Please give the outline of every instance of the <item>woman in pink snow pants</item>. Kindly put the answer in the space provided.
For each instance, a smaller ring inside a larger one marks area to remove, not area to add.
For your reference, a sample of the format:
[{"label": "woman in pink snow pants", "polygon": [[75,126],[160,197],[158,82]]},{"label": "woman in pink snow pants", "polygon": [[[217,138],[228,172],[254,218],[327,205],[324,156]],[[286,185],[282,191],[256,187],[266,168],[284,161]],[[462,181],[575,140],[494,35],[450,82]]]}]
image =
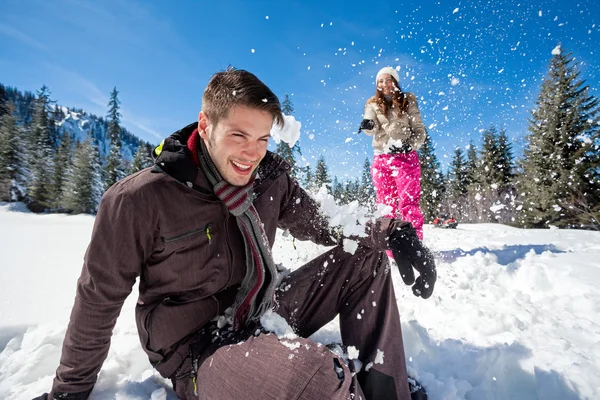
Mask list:
[{"label": "woman in pink snow pants", "polygon": [[399,218],[412,223],[420,239],[423,239],[423,218],[419,205],[421,193],[420,184],[420,162],[416,151],[425,142],[426,132],[414,94],[402,91],[399,85],[399,74],[393,67],[384,67],[376,75],[376,94],[366,102],[363,120],[359,130],[373,138],[374,157],[371,170],[373,183],[375,187],[377,204],[385,205],[392,208],[385,216]]}]

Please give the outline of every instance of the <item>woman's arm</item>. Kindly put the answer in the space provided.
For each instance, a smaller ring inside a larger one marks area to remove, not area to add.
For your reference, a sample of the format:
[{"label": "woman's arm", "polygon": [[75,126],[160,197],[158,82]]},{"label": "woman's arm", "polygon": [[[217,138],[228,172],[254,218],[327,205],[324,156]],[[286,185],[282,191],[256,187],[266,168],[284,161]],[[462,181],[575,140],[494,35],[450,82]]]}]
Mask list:
[{"label": "woman's arm", "polygon": [[408,92],[407,99],[409,104],[408,111],[408,115],[409,125],[411,129],[412,133],[412,146],[413,150],[419,149],[423,144],[425,140],[426,136],[426,130],[424,125],[422,119],[418,106],[417,100],[414,94]]}]

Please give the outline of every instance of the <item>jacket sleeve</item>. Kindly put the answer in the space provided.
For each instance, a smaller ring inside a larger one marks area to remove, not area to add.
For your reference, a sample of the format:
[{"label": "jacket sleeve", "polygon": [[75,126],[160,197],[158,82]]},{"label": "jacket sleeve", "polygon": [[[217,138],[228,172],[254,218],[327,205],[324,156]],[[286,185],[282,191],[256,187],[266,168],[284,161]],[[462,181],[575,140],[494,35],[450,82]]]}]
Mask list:
[{"label": "jacket sleeve", "polygon": [[377,117],[377,115],[374,108],[374,104],[368,101],[365,106],[363,119],[373,120],[375,124],[375,125],[374,129],[368,130],[363,130],[363,132],[369,136],[373,136],[379,131],[380,127],[379,121]]},{"label": "jacket sleeve", "polygon": [[426,132],[418,106],[417,100],[414,94],[408,92],[407,98],[409,103],[408,114],[408,118],[410,126],[412,133],[412,146],[414,150],[418,150],[423,144],[425,140],[426,136]]},{"label": "jacket sleeve", "polygon": [[287,186],[286,195],[282,201],[281,209],[278,222],[278,227],[284,230],[288,230],[293,237],[299,240],[309,240],[317,244],[328,246],[339,244],[339,241],[329,223],[328,219],[321,211],[320,204],[314,199],[299,185],[297,181],[286,173]]},{"label": "jacket sleeve", "polygon": [[85,255],[81,275],[77,283],[76,295],[64,341],[60,363],[56,373],[50,398],[70,398],[69,394],[77,393],[85,399],[95,384],[99,372],[108,352],[113,329],[125,299],[130,293],[137,277],[141,274],[142,265],[151,248],[153,230],[148,221],[140,217],[140,210],[123,191],[123,185],[116,184],[106,192],[101,202],[95,221],[90,242]]}]

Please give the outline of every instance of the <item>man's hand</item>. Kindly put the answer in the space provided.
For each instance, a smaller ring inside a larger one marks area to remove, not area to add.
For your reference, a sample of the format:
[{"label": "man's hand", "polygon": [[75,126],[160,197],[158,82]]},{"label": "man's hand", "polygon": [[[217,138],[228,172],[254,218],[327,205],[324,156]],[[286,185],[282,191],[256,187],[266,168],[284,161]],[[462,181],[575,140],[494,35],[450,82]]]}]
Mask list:
[{"label": "man's hand", "polygon": [[[434,287],[437,277],[436,269],[433,255],[427,247],[423,245],[416,233],[415,229],[411,225],[407,225],[394,229],[390,234],[388,239],[390,249],[397,264],[404,283],[412,286],[413,293],[417,296],[426,299],[430,297],[433,292]],[[420,276],[415,279],[413,268],[419,272]]]},{"label": "man's hand", "polygon": [[374,120],[364,119],[363,119],[360,125],[358,132],[359,133],[364,130],[370,130],[374,129],[375,125]]}]

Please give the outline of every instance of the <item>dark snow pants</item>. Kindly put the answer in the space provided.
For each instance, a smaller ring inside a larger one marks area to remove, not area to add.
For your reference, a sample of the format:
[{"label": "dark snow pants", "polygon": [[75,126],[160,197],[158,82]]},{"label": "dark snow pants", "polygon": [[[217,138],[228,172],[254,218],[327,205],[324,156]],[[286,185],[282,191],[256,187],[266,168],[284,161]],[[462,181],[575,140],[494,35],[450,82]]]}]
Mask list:
[{"label": "dark snow pants", "polygon": [[[273,334],[260,334],[238,344],[222,346],[201,361],[197,376],[197,396],[193,394],[192,380],[177,381],[176,391],[179,397],[187,399],[234,400],[243,399],[312,400],[331,399],[410,400],[400,322],[386,253],[360,247],[353,256],[338,246],[304,265],[284,279],[277,294],[278,304],[277,313],[286,319],[299,337],[294,339],[279,339]],[[321,344],[305,339],[329,322],[338,314],[343,345],[357,347],[362,369],[356,374],[338,357]]]}]

